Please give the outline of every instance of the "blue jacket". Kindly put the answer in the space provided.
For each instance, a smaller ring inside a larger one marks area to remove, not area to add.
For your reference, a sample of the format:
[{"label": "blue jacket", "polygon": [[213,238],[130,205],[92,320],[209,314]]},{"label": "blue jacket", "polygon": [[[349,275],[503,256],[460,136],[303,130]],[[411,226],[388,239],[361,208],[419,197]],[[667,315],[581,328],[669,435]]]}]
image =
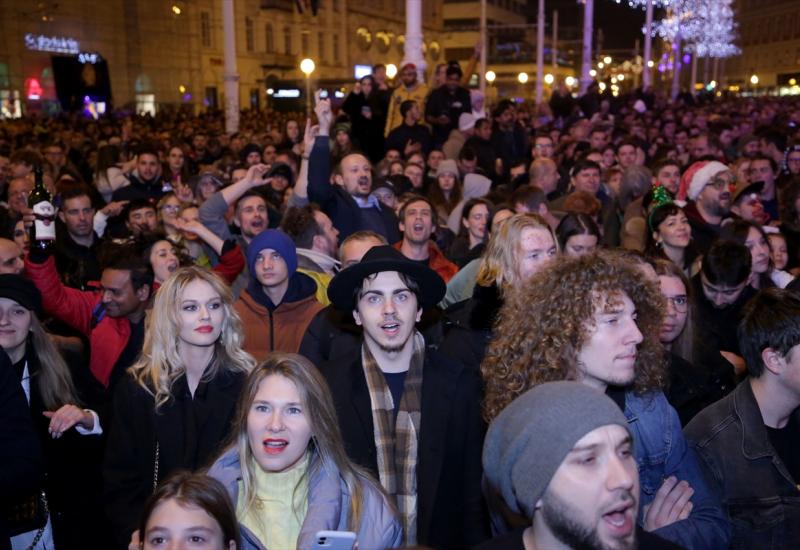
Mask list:
[{"label": "blue jacket", "polygon": [[[311,548],[317,532],[322,530],[343,531],[348,530],[348,515],[350,508],[350,496],[337,471],[335,476],[323,468],[309,480],[308,497],[308,506],[296,547],[302,549]],[[396,515],[383,494],[369,482],[363,481],[362,485],[363,491],[363,508],[357,540],[361,549],[393,548],[402,545],[402,528]],[[220,481],[226,488],[235,507],[238,500],[238,482],[241,478],[241,466],[236,448],[229,448],[213,465],[207,474]],[[265,545],[246,527],[240,525],[242,540],[242,550],[266,550]]]},{"label": "blue jacket", "polygon": [[640,479],[639,523],[643,525],[644,517],[644,507],[652,502],[664,479],[673,475],[679,480],[686,480],[695,491],[691,499],[693,508],[689,518],[654,531],[657,535],[691,550],[696,549],[718,550],[728,548],[730,537],[730,525],[717,497],[711,491],[695,453],[688,445],[682,431],[678,415],[661,391],[638,395],[629,390],[625,395],[624,413],[634,437],[634,446]]},{"label": "blue jacket", "polygon": [[[353,233],[366,229],[370,229],[363,220],[361,209],[353,197],[342,186],[330,184],[330,161],[329,138],[325,136],[317,136],[309,158],[308,189],[308,197],[311,202],[317,203],[320,207],[330,218],[333,224],[340,232],[339,238],[340,242]],[[398,220],[391,208],[381,207],[379,211],[384,230],[378,232],[386,238],[390,245],[400,240]]]},{"label": "blue jacket", "polygon": [[[709,476],[720,493],[733,525],[733,547],[773,550],[796,548],[800,545],[800,489],[770,442],[759,407],[756,401],[749,381],[743,381],[732,393],[700,412],[686,427],[686,434],[696,450]],[[793,422],[800,420],[800,409],[793,413]]]}]

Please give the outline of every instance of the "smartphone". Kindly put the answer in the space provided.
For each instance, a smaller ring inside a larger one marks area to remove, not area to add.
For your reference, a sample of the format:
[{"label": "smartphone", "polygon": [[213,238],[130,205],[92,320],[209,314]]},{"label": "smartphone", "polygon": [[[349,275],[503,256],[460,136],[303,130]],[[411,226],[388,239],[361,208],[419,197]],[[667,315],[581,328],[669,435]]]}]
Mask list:
[{"label": "smartphone", "polygon": [[356,540],[356,533],[347,531],[318,531],[315,536],[315,541],[312,550],[353,550]]},{"label": "smartphone", "polygon": [[319,97],[322,99],[327,99],[329,96],[329,92],[326,90],[321,90],[319,94]]}]

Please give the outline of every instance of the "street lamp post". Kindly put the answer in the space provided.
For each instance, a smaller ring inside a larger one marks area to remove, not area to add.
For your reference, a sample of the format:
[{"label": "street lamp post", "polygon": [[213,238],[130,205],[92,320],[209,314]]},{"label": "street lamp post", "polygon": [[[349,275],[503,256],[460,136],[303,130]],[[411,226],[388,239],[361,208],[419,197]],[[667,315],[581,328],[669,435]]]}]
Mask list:
[{"label": "street lamp post", "polygon": [[235,22],[233,0],[223,0],[222,5],[224,45],[224,70],[223,74],[225,98],[225,126],[226,132],[231,133],[238,131],[239,123],[239,77],[236,64],[235,27]]},{"label": "street lamp post", "polygon": [[589,74],[592,63],[592,47],[593,25],[593,0],[585,0],[584,7],[583,35],[582,54],[582,65],[580,87],[580,93],[582,94],[586,92],[592,79]]},{"label": "street lamp post", "polygon": [[306,115],[309,119],[311,115],[311,104],[310,81],[310,76],[315,69],[315,64],[313,60],[309,58],[304,58],[300,64],[300,70],[305,74],[306,102]]}]

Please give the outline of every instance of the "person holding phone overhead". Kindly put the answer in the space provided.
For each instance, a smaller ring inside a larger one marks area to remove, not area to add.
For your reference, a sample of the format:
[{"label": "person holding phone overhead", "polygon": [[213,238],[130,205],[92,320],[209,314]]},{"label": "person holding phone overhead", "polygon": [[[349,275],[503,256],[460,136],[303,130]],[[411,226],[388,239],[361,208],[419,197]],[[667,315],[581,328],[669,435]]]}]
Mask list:
[{"label": "person holding phone overhead", "polygon": [[398,547],[402,542],[402,529],[392,506],[378,483],[364,470],[353,464],[346,455],[331,395],[324,378],[310,361],[297,354],[273,353],[248,376],[240,398],[230,444],[209,470],[209,475],[223,484],[235,505],[241,528],[243,549],[311,548],[320,531],[350,531],[356,533],[359,547],[365,549]]}]

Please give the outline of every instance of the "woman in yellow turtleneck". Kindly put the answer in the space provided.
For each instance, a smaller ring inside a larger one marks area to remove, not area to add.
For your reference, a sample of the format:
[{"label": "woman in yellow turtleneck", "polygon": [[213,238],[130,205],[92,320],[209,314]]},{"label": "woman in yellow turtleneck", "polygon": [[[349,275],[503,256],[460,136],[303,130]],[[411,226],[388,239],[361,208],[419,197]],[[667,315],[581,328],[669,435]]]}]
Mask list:
[{"label": "woman in yellow turtleneck", "polygon": [[273,550],[306,549],[312,546],[316,532],[324,530],[355,531],[360,548],[382,548],[399,546],[402,541],[402,529],[394,511],[379,485],[365,472],[350,462],[345,453],[330,392],[324,379],[310,362],[300,355],[275,353],[251,373],[242,392],[233,434],[234,441],[210,469],[209,474],[223,483],[236,506],[237,517],[241,525],[243,547]]}]

